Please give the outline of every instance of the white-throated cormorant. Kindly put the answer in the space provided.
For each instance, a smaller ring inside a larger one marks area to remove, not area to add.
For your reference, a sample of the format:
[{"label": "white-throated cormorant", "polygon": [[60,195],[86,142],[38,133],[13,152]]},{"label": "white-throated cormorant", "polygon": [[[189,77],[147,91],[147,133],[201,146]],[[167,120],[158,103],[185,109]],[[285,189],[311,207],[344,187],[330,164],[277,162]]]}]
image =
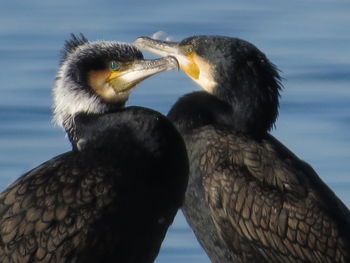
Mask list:
[{"label": "white-throated cormorant", "polygon": [[141,52],[131,45],[112,41],[108,42],[89,42],[81,35],[66,42],[63,58],[56,80],[54,91],[54,120],[65,129],[72,144],[73,150],[53,158],[25,174],[7,188],[0,196],[0,263],[36,263],[40,262],[61,263],[154,262],[165,234],[183,200],[188,178],[188,161],[184,143],[176,128],[161,114],[150,109],[139,107],[123,107],[129,95],[137,84],[146,78],[161,71],[178,68],[176,59],[170,57],[164,59],[144,60]]},{"label": "white-throated cormorant", "polygon": [[178,43],[154,40],[146,37],[139,38],[134,42],[137,47],[162,55],[173,55],[178,59],[180,66],[190,78],[200,85],[207,92],[196,92],[188,94],[179,99],[169,112],[168,116],[181,132],[185,140],[190,162],[190,177],[183,210],[188,221],[200,242],[213,262],[220,263],[228,262],[331,263],[350,263],[350,214],[348,209],[322,181],[311,167],[296,156],[272,136],[268,132],[274,124],[278,113],[280,82],[280,77],[274,65],[253,45],[240,39],[216,36],[193,36]]}]

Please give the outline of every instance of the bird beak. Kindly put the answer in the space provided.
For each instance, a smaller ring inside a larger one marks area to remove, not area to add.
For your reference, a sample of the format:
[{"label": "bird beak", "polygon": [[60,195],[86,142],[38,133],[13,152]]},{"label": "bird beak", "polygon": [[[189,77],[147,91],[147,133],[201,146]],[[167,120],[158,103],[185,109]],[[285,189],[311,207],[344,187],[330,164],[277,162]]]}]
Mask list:
[{"label": "bird beak", "polygon": [[107,82],[111,84],[115,91],[116,92],[123,92],[132,88],[145,79],[160,72],[170,70],[179,69],[179,65],[177,61],[174,57],[169,56],[157,59],[149,60],[139,60],[132,62],[128,68],[122,71],[111,72],[107,80]]},{"label": "bird beak", "polygon": [[191,52],[184,52],[188,46],[184,45],[178,44],[180,43],[157,40],[147,37],[139,37],[133,43],[137,48],[157,54],[161,56],[174,56],[178,61],[180,68],[193,80],[200,86],[205,90],[212,93],[217,84],[214,78],[214,71],[212,66],[205,59],[198,55],[192,47]]},{"label": "bird beak", "polygon": [[140,37],[135,40],[133,44],[138,48],[142,50],[145,50],[159,55],[164,57],[165,56],[172,56],[177,57],[179,54],[179,46],[177,42],[171,42],[167,41],[157,40],[147,37]]},{"label": "bird beak", "polygon": [[187,55],[183,54],[179,45],[177,42],[169,42],[165,41],[157,40],[147,37],[141,37],[134,40],[134,44],[137,48],[151,52],[157,54],[161,56],[175,56],[178,61],[181,69],[194,80],[198,80],[200,71],[198,66],[195,61],[195,56],[196,56],[195,52]]}]

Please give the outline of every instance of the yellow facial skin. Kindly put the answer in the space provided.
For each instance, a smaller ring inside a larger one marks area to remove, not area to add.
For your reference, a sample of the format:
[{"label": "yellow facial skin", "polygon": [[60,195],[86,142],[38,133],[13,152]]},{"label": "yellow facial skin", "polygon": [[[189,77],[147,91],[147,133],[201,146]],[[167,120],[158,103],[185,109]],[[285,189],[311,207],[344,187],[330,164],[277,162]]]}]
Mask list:
[{"label": "yellow facial skin", "polygon": [[99,71],[90,71],[88,74],[88,82],[90,87],[94,90],[96,94],[103,98],[104,98],[105,101],[110,102],[116,102],[116,95],[114,90],[107,83],[107,79],[108,79],[110,75],[110,71],[108,70],[103,70]]},{"label": "yellow facial skin", "polygon": [[118,78],[119,75],[120,77],[121,72],[119,71],[110,71],[110,73],[107,79],[108,82],[110,82]]},{"label": "yellow facial skin", "polygon": [[180,68],[189,76],[193,79],[196,80],[198,79],[200,74],[200,70],[198,66],[195,61],[196,55],[194,52],[191,54],[186,56],[188,62],[186,63],[180,64]]},{"label": "yellow facial skin", "polygon": [[181,55],[177,56],[178,60],[179,60],[180,68],[193,80],[201,87],[208,92],[212,93],[217,84],[214,80],[213,75],[214,77],[213,68],[210,64],[197,54],[191,46],[185,46],[179,48],[180,52],[181,52],[183,57]]},{"label": "yellow facial skin", "polygon": [[91,71],[88,74],[88,82],[90,86],[95,92],[99,96],[105,101],[110,103],[114,103],[119,102],[127,98],[124,96],[120,96],[123,92],[127,95],[129,95],[125,93],[130,93],[131,89],[135,87],[136,84],[132,86],[122,85],[123,84],[120,78],[117,78],[121,75],[121,71],[115,71],[108,69],[105,70]]}]

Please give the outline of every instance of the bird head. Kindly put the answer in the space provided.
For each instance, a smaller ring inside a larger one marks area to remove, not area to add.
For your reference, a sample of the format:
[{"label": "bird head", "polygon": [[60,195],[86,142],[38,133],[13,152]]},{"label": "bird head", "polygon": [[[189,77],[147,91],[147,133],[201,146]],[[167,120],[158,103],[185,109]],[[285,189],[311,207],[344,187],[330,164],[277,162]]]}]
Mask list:
[{"label": "bird head", "polygon": [[[276,119],[278,112],[280,84],[280,77],[276,68],[259,49],[249,42],[236,38],[221,36],[193,36],[178,42],[171,42],[152,39],[148,37],[142,37],[138,38],[134,41],[134,45],[140,49],[149,51],[162,56],[174,56],[178,61],[181,69],[195,82],[203,89],[231,106],[236,119],[245,119],[247,126],[251,129],[267,130],[271,128]],[[259,122],[255,124],[252,122]]]},{"label": "bird head", "polygon": [[138,83],[151,76],[159,72],[178,68],[178,64],[175,58],[170,57],[152,60],[144,60],[141,52],[136,48],[129,44],[112,41],[105,41],[89,42],[83,35],[77,36],[72,35],[72,38],[66,42],[59,71],[56,78],[56,83],[53,91],[54,101],[54,119],[57,124],[62,126],[67,130],[70,126],[74,116],[79,113],[105,113],[124,106],[129,96]]}]

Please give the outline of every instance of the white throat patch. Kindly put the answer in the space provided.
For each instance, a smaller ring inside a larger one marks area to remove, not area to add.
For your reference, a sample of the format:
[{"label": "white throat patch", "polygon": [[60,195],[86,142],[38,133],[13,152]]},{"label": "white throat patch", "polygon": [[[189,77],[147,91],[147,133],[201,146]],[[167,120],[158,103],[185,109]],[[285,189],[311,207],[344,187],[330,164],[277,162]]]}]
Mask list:
[{"label": "white throat patch", "polygon": [[199,86],[209,93],[212,94],[214,89],[217,85],[216,81],[214,79],[213,67],[207,62],[202,58],[200,56],[196,56],[194,57],[194,61],[200,69],[200,73],[198,79],[194,79],[192,78]]},{"label": "white throat patch", "polygon": [[101,99],[96,95],[92,94],[80,89],[77,89],[76,84],[66,75],[67,71],[67,64],[68,63],[64,62],[59,71],[56,78],[56,84],[53,90],[53,121],[58,125],[64,128],[64,122],[68,121],[78,113],[82,112],[91,113],[104,113],[107,109],[107,105],[101,103]]}]

